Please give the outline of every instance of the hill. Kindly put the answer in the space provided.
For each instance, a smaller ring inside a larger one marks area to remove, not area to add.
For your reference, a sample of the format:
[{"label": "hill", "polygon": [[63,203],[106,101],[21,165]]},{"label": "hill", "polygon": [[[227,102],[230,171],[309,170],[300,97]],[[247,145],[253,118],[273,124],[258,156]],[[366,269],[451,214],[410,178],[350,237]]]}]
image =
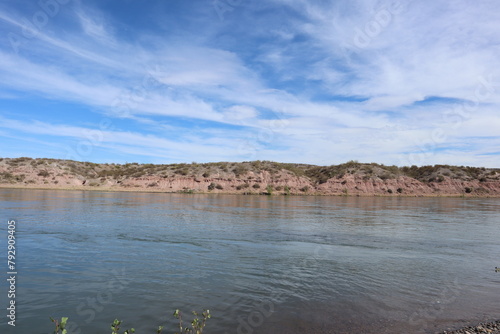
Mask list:
[{"label": "hill", "polygon": [[67,160],[20,158],[0,158],[0,187],[19,188],[78,189],[90,190],[143,191],[197,193],[225,193],[289,195],[298,194],[328,195],[393,196],[500,196],[500,169],[442,165],[401,167],[352,161],[339,165],[321,166],[293,163],[280,163],[268,161],[199,163],[167,164],[163,165],[130,163],[124,164],[100,164]]}]

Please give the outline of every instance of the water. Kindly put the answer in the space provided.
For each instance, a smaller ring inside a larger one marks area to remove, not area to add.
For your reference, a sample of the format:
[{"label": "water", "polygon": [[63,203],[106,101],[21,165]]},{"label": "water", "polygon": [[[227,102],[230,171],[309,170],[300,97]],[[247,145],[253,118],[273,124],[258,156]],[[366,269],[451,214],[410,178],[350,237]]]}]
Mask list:
[{"label": "water", "polygon": [[[206,333],[431,333],[455,324],[500,318],[500,273],[494,273],[494,266],[500,266],[500,199],[426,198],[390,198],[210,195],[202,195],[25,190],[0,190],[1,234],[1,253],[6,254],[7,219],[17,218],[18,253],[17,314],[16,328],[7,327],[5,315],[1,317],[0,333],[48,333],[52,328],[48,317],[68,316],[74,333],[105,333],[114,318],[125,320],[124,326],[136,327],[137,333],[153,333],[156,325],[166,325],[173,334],[174,324],[173,312],[177,307],[187,312],[208,307],[214,316],[208,323]],[[4,281],[1,286],[2,309],[7,308],[6,285]]]}]

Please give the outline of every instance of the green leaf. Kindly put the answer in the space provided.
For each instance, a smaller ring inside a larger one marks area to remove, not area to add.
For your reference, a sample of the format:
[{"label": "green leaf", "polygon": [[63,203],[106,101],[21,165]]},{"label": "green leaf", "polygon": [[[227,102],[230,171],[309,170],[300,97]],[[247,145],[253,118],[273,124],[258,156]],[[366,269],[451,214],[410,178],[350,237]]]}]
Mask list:
[{"label": "green leaf", "polygon": [[68,317],[62,317],[61,320],[61,324],[60,322],[61,328],[61,329],[65,329],[66,324],[68,319]]},{"label": "green leaf", "polygon": [[67,330],[65,329],[63,329],[61,334],[67,334]]}]

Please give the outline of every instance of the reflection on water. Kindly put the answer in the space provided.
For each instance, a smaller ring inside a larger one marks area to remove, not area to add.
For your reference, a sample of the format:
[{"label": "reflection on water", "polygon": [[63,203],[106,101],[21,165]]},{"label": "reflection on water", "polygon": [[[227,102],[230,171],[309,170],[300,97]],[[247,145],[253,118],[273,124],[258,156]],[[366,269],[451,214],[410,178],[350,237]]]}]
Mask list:
[{"label": "reflection on water", "polygon": [[[498,263],[500,228],[500,202],[496,199],[262,196],[220,195],[202,195],[19,190],[0,190],[2,219],[14,218],[18,220],[19,273],[18,320],[15,333],[46,333],[51,329],[48,316],[69,316],[75,332],[88,333],[104,332],[114,318],[121,318],[142,333],[153,332],[154,326],[164,323],[174,328],[171,313],[176,307],[185,310],[209,308],[214,315],[207,328],[207,333],[425,333],[465,320],[480,320],[499,317],[500,274],[495,275],[494,268]],[[2,318],[1,327],[6,328],[6,320]],[[6,224],[0,227],[5,236]]]}]

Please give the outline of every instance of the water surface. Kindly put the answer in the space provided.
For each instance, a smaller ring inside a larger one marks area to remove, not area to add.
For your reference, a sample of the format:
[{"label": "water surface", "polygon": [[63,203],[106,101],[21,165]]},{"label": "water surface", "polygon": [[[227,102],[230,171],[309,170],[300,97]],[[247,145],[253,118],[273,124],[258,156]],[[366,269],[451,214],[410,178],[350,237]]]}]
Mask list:
[{"label": "water surface", "polygon": [[[76,333],[100,333],[108,331],[113,319],[120,318],[140,333],[153,333],[155,325],[164,324],[173,332],[173,309],[188,310],[209,308],[214,316],[208,323],[206,333],[429,333],[449,326],[470,321],[500,318],[500,273],[494,273],[494,266],[500,266],[500,203],[499,199],[443,198],[413,198],[204,195],[25,190],[0,190],[1,248],[6,255],[6,228],[8,219],[16,218],[18,238],[18,316],[16,329],[9,328],[3,315],[0,325],[2,333],[47,333],[52,329],[48,317],[69,316]],[[3,282],[1,295],[4,302],[8,286]]]}]

